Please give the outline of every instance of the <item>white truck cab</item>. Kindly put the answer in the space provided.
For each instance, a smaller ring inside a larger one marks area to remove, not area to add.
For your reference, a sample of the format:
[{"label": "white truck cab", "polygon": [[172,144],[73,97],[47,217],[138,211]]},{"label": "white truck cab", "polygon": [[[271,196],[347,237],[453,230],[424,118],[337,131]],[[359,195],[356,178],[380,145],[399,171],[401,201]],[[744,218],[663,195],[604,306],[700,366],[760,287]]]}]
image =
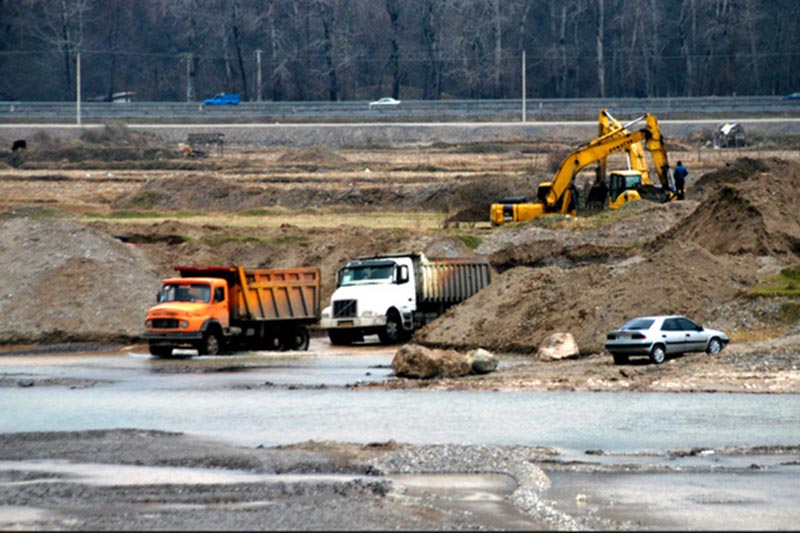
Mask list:
[{"label": "white truck cab", "polygon": [[414,330],[435,319],[451,305],[461,302],[490,282],[490,269],[486,260],[462,259],[429,260],[421,253],[405,254],[363,257],[346,263],[337,273],[337,287],[331,298],[331,305],[323,309],[320,327],[327,330],[331,343],[344,345],[363,340],[365,335],[377,334],[383,344],[395,344],[409,339]]}]

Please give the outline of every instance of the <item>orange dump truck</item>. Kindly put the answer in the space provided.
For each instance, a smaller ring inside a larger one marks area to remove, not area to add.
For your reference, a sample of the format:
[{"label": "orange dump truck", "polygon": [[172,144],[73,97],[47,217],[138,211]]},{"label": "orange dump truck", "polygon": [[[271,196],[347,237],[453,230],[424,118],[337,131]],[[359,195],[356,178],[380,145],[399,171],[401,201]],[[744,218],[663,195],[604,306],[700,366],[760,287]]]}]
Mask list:
[{"label": "orange dump truck", "polygon": [[317,323],[320,317],[320,270],[315,268],[269,269],[248,269],[240,266],[220,267],[196,267],[183,266],[175,268],[181,276],[163,280],[156,304],[147,313],[143,338],[148,341],[151,354],[168,358],[176,348],[196,349],[200,355],[217,355],[229,349],[306,350],[309,344],[309,325]]}]

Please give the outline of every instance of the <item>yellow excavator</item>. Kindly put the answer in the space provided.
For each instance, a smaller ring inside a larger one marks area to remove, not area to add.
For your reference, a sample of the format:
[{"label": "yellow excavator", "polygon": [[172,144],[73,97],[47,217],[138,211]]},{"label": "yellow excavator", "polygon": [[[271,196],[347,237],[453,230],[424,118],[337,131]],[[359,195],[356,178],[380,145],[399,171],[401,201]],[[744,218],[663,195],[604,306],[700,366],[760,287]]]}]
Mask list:
[{"label": "yellow excavator", "polygon": [[[625,125],[621,124],[605,110],[601,110],[598,119],[598,137],[575,150],[564,159],[558,169],[553,180],[539,184],[536,201],[530,203],[523,197],[506,198],[491,206],[490,219],[492,225],[529,220],[551,213],[576,215],[578,204],[574,181],[579,171],[593,163],[598,164],[596,181],[589,194],[589,199],[600,199],[609,209],[617,209],[628,202],[643,199],[659,202],[668,202],[676,198],[674,183],[669,166],[664,141],[656,118],[648,113]],[[625,153],[629,168],[610,172],[607,186],[605,177],[607,157],[619,153]],[[651,180],[644,152],[644,146],[650,152],[661,186],[656,186]],[[640,130],[630,131],[630,127],[644,121],[645,125]]]}]

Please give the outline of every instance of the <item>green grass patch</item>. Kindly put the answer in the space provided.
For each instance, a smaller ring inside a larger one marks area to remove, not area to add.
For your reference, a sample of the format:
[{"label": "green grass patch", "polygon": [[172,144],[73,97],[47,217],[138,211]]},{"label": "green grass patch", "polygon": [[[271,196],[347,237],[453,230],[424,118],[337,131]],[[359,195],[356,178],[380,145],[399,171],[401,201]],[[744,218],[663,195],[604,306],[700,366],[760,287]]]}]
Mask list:
[{"label": "green grass patch", "polygon": [[270,240],[271,243],[284,246],[288,245],[292,245],[310,242],[310,238],[306,236],[298,235],[297,236],[287,235]]},{"label": "green grass patch", "polygon": [[468,247],[469,249],[474,250],[482,243],[483,238],[478,236],[467,234],[458,234],[456,237]]},{"label": "green grass patch", "polygon": [[800,296],[800,264],[783,268],[779,274],[765,280],[752,289],[750,294],[754,297],[779,297],[783,296],[796,297]]},{"label": "green grass patch", "polygon": [[260,217],[281,215],[287,213],[287,209],[280,207],[275,208],[255,208],[246,210],[236,213],[236,216],[251,217]]},{"label": "green grass patch", "polygon": [[71,215],[61,210],[45,207],[31,206],[3,212],[0,213],[0,220],[5,220],[15,218],[28,218],[36,220],[40,219],[63,218],[69,218]]},{"label": "green grass patch", "polygon": [[216,248],[229,243],[255,243],[262,242],[262,239],[258,237],[236,234],[225,234],[223,235],[210,235],[201,237],[197,242]]},{"label": "green grass patch", "polygon": [[105,214],[100,214],[92,215],[93,218],[110,219],[121,219],[125,220],[129,219],[152,218],[189,218],[203,215],[201,212],[187,210],[172,212],[168,214],[161,213],[153,211],[123,210]]}]

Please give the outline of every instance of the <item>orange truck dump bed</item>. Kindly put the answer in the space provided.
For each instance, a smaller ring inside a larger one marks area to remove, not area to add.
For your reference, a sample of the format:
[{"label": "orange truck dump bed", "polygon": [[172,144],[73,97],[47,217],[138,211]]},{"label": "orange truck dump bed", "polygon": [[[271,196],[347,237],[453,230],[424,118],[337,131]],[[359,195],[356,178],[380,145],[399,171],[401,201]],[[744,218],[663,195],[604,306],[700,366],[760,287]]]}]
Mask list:
[{"label": "orange truck dump bed", "polygon": [[151,354],[163,357],[171,356],[174,349],[185,348],[196,349],[200,355],[217,355],[229,349],[304,350],[308,348],[310,335],[307,327],[320,319],[320,270],[316,268],[268,269],[250,269],[239,266],[221,267],[201,267],[181,266],[175,268],[181,276],[163,280],[157,304],[148,311],[142,338],[148,340]]}]

